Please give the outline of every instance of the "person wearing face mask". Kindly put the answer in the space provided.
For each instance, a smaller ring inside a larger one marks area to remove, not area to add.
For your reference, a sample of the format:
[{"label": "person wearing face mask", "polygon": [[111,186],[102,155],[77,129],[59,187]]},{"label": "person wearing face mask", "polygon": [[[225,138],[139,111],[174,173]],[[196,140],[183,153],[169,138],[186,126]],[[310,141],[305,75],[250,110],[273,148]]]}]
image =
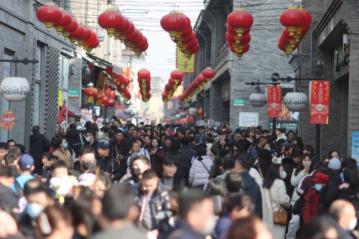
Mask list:
[{"label": "person wearing face mask", "polygon": [[[312,159],[310,155],[302,155],[300,163],[298,163],[297,167],[293,172],[291,178],[291,183],[294,188],[295,186],[291,200],[291,205],[292,209],[295,207],[296,202],[300,199],[300,195],[298,191],[300,183],[307,177],[309,176],[312,171]],[[295,211],[297,210],[292,210],[292,213],[291,220],[289,221],[288,230],[286,237],[288,239],[294,239],[296,238],[296,234],[300,227],[300,215]]]},{"label": "person wearing face mask", "polygon": [[27,204],[25,209],[20,216],[18,222],[19,228],[23,235],[27,238],[35,238],[35,232],[34,223],[36,219],[42,212],[47,206],[54,205],[55,203],[45,186],[41,182],[40,180],[36,179],[32,179],[26,183],[23,191]]},{"label": "person wearing face mask", "polygon": [[146,170],[143,174],[140,180],[140,187],[137,193],[137,199],[138,205],[140,209],[140,215],[138,221],[139,226],[146,230],[151,234],[157,234],[157,230],[159,225],[159,222],[168,218],[172,215],[171,209],[171,205],[169,195],[167,191],[162,188],[164,187],[160,184],[159,179],[155,171],[151,170]]},{"label": "person wearing face mask", "polygon": [[329,212],[331,216],[335,219],[339,226],[342,230],[338,232],[341,234],[341,235],[343,239],[353,239],[358,238],[353,234],[353,230],[356,228],[357,224],[356,210],[351,202],[344,200],[335,200],[330,207]]},{"label": "person wearing face mask", "polygon": [[213,202],[211,198],[205,195],[202,191],[195,189],[189,189],[182,193],[179,198],[179,204],[180,220],[176,223],[175,230],[168,238],[173,239],[204,239],[213,232],[216,224],[216,219],[214,213]]},{"label": "person wearing face mask", "polygon": [[263,199],[265,200],[263,214],[263,219],[266,223],[273,234],[273,238],[279,239],[283,239],[285,235],[286,227],[286,222],[281,224],[274,220],[274,214],[281,211],[286,213],[286,209],[290,207],[290,198],[287,193],[285,184],[284,180],[287,176],[286,172],[281,165],[272,164],[269,169],[269,171],[263,185]]},{"label": "person wearing face mask", "polygon": [[95,151],[97,148],[96,131],[93,129],[89,129],[89,131],[88,129],[84,135],[85,142],[85,146],[88,146],[94,149]]},{"label": "person wearing face mask", "polygon": [[314,217],[318,215],[322,208],[322,206],[320,203],[323,192],[321,192],[326,185],[328,184],[329,180],[329,176],[326,174],[322,172],[317,172],[312,176],[311,181],[312,186],[309,188],[307,190],[304,194],[304,204],[302,208],[300,213],[303,223],[306,224]]},{"label": "person wearing face mask", "polygon": [[122,180],[116,181],[114,182],[117,183],[122,184],[126,184],[132,187],[134,193],[137,193],[139,189],[139,181],[142,177],[144,172],[150,169],[150,166],[149,159],[144,156],[137,156],[132,160],[130,174],[127,174],[120,179]]},{"label": "person wearing face mask", "polygon": [[54,148],[52,155],[58,159],[61,160],[65,161],[70,169],[73,167],[73,163],[71,157],[71,153],[69,149],[68,148],[68,144],[66,140],[62,136],[58,135],[56,135],[52,140],[52,145]]}]

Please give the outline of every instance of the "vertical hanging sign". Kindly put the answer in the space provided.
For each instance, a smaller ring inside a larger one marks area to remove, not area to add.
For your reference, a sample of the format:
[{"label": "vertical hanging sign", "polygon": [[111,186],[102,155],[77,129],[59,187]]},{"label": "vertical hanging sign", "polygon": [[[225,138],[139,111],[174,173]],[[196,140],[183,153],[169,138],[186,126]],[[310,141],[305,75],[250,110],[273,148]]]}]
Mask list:
[{"label": "vertical hanging sign", "polygon": [[320,81],[316,80],[318,81],[312,81],[311,80],[309,89],[310,91],[310,118],[311,124],[315,124],[326,125],[328,124],[329,116],[330,90],[330,82],[328,81]]},{"label": "vertical hanging sign", "polygon": [[267,87],[267,102],[268,106],[267,110],[267,114],[269,118],[278,118],[281,111],[282,99],[282,88],[278,85],[272,85]]}]

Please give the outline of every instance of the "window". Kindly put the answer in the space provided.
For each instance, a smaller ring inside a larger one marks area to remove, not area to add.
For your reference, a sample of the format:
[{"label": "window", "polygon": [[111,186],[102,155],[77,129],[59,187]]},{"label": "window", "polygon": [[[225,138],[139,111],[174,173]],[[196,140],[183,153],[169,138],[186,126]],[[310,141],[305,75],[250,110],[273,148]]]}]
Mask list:
[{"label": "window", "polygon": [[43,45],[38,44],[36,48],[35,56],[38,61],[38,63],[34,65],[35,69],[35,75],[34,84],[35,82],[34,88],[34,92],[33,103],[34,109],[32,117],[32,124],[35,125],[41,125],[42,105],[41,99],[42,94],[42,90],[43,84],[42,86],[43,72],[43,65],[44,49]]},{"label": "window", "polygon": [[[2,79],[6,78],[4,77],[14,76],[15,72],[14,65],[14,63],[8,62],[4,62],[2,63],[3,71]],[[8,49],[4,49],[3,55],[3,59],[7,59],[12,60],[14,59],[15,52]],[[10,103],[2,97],[1,98],[1,114],[10,109]],[[0,141],[2,142],[6,142],[9,138],[9,133],[7,130],[3,130],[2,128],[0,135]]]}]

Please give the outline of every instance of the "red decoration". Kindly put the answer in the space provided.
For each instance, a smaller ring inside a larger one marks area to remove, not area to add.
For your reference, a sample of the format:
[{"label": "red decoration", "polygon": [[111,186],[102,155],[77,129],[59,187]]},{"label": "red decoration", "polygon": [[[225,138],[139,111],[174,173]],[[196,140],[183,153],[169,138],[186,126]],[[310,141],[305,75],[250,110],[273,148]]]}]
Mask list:
[{"label": "red decoration", "polygon": [[268,105],[267,114],[269,118],[278,118],[281,111],[282,99],[282,89],[280,86],[276,85],[272,85],[268,87],[267,88],[267,103]]},{"label": "red decoration", "polygon": [[117,26],[121,25],[123,20],[122,16],[121,16],[117,7],[113,6],[112,6],[105,11],[106,12],[101,13],[99,17],[98,18],[98,22],[101,27],[107,30],[107,32],[109,36],[110,37],[114,36],[116,31]]},{"label": "red decoration", "polygon": [[37,9],[36,14],[38,19],[46,25],[46,27],[51,28],[55,23],[61,19],[62,15],[60,8],[53,4],[45,4]]},{"label": "red decoration", "polygon": [[71,15],[66,12],[67,11],[62,10],[62,15],[60,19],[58,20],[60,21],[55,22],[54,27],[55,25],[56,30],[61,33],[63,33],[64,29],[64,28],[68,27],[72,23],[72,19]]},{"label": "red decoration", "polygon": [[229,14],[227,18],[227,29],[226,38],[229,48],[233,52],[239,57],[248,52],[250,48],[249,44],[251,40],[251,37],[249,33],[251,28],[253,24],[253,16],[247,10],[239,9],[241,10],[236,10]]},{"label": "red decoration", "polygon": [[310,28],[312,18],[309,12],[302,8],[291,8],[281,13],[280,21],[285,27],[280,36],[278,40],[278,48],[283,51],[288,55],[292,53],[299,45],[301,41]]},{"label": "red decoration", "polygon": [[150,90],[151,88],[151,83],[150,85],[151,80],[151,76],[150,72],[146,69],[142,69],[137,72],[138,77],[138,81],[140,89],[140,93],[143,101],[146,102],[151,98]]},{"label": "red decoration", "polygon": [[179,50],[189,57],[197,52],[199,48],[199,44],[197,38],[196,33],[192,31],[191,22],[189,18],[184,14],[179,12],[173,11],[168,14],[161,19],[161,24],[162,28],[170,34],[172,40],[176,43]]},{"label": "red decoration", "polygon": [[205,78],[209,79],[211,79],[216,75],[216,71],[209,67],[205,68],[202,72],[202,74]]},{"label": "red decoration", "polygon": [[328,124],[329,116],[330,93],[330,82],[328,81],[311,81],[310,84],[310,118],[311,124],[317,124],[326,125]]}]

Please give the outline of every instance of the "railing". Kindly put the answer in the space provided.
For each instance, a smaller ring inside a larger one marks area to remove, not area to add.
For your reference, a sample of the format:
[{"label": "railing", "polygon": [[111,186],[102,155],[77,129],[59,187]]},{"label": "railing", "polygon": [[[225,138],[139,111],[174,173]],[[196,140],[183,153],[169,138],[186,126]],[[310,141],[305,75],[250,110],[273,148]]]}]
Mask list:
[{"label": "railing", "polygon": [[220,49],[217,54],[213,62],[213,66],[216,68],[218,68],[224,64],[229,58],[229,52],[227,44],[225,43]]}]

